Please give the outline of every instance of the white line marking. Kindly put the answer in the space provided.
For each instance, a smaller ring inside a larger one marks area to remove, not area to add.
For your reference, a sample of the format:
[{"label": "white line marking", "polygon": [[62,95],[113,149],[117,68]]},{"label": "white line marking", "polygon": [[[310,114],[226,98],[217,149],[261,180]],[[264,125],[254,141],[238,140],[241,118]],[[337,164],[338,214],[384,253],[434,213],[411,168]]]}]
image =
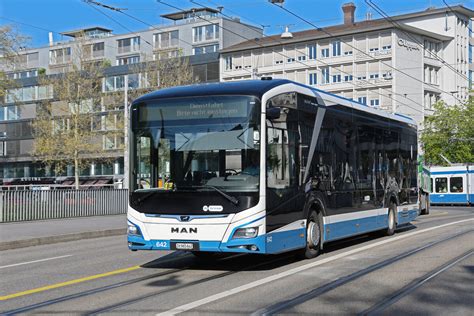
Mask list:
[{"label": "white line marking", "polygon": [[236,294],[289,276],[317,266],[345,257],[385,244],[397,241],[423,233],[437,229],[474,220],[474,218],[445,224],[417,231],[394,237],[342,253],[297,267],[287,271],[261,279],[239,287],[229,290],[186,304],[174,308],[165,312],[156,314],[156,316],[165,316],[176,315],[198,307]]},{"label": "white line marking", "polygon": [[2,266],[0,266],[0,269],[11,267],[24,265],[34,263],[46,261],[52,260],[69,257],[73,255],[66,255],[62,256],[54,257],[42,259],[26,262],[25,262],[14,264]]}]

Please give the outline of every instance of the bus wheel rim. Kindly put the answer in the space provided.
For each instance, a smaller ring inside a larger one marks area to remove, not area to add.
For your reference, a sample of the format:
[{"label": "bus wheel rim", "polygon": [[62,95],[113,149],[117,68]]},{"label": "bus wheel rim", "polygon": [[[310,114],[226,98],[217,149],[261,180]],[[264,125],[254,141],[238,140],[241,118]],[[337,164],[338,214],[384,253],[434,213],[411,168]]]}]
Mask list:
[{"label": "bus wheel rim", "polygon": [[393,210],[390,210],[389,213],[389,221],[388,226],[389,224],[389,229],[393,229],[394,225],[394,215]]},{"label": "bus wheel rim", "polygon": [[316,247],[319,243],[320,237],[320,233],[318,224],[313,221],[311,221],[308,226],[308,233],[309,239],[308,237],[309,246],[312,248]]}]

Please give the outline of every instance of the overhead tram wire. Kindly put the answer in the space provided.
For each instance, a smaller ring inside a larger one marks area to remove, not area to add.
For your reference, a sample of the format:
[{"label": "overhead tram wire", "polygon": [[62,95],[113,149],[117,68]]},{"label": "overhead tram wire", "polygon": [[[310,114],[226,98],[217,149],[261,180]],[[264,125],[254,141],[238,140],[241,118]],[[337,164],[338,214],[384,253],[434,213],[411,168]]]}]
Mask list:
[{"label": "overhead tram wire", "polygon": [[[404,95],[393,93],[393,91],[378,86],[366,80],[363,81],[382,90],[388,91],[390,95],[392,94],[399,95],[413,102],[418,105],[420,104]],[[401,105],[403,105],[414,110],[414,111],[422,113],[422,111],[418,109],[404,103],[398,101],[394,99],[388,95],[384,95],[378,92],[374,92],[374,93],[388,98],[392,100]],[[256,39],[251,39],[233,31],[223,27],[220,28],[236,35],[240,37],[249,41],[253,41],[260,47],[264,48],[265,47],[254,40]],[[177,10],[185,10],[183,9],[167,3],[161,0],[156,0],[160,3],[167,6]],[[301,61],[295,60],[295,62],[299,63],[307,67],[311,66]],[[357,88],[368,88],[366,87],[357,85],[352,82],[349,83]],[[275,52],[283,57],[288,58],[289,56],[279,52]],[[197,17],[210,23],[212,22],[200,16]],[[346,74],[353,75],[343,71],[341,69],[340,72]],[[330,67],[330,65],[319,60],[322,63]],[[197,4],[196,0],[193,2]],[[308,56],[305,52],[304,55]]]},{"label": "overhead tram wire", "polygon": [[[60,32],[52,30],[26,23],[15,20],[1,16],[0,15],[0,19],[11,21],[11,22],[23,25],[40,30],[47,32],[49,32],[63,36],[65,35]],[[116,47],[104,44],[104,46],[111,48],[116,49]],[[71,43],[73,41],[69,42],[62,43],[63,45]]]},{"label": "overhead tram wire", "polygon": [[[113,10],[113,7],[102,5],[99,3],[94,1],[84,0],[82,1],[85,3],[95,10],[101,14],[105,16],[126,30],[132,33],[132,34],[140,36],[138,32],[135,32],[115,19],[98,8],[93,5],[99,6],[103,6],[103,7],[108,9]],[[150,45],[153,49],[153,44],[152,44],[148,41],[144,39],[143,40],[143,41]],[[113,11],[121,12],[119,8]]]},{"label": "overhead tram wire", "polygon": [[[448,3],[444,0],[443,1],[443,2],[450,11],[456,16],[456,13]],[[471,33],[473,32],[471,28],[469,26],[467,27],[468,29]]]},{"label": "overhead tram wire", "polygon": [[[398,95],[406,99],[411,101],[415,104],[422,106],[421,104],[405,95],[399,93],[395,93],[391,90],[379,86],[367,80],[359,80],[361,81],[382,90],[389,92],[389,94],[385,95],[378,92],[373,92],[380,96],[386,97],[394,101],[398,104],[405,106],[417,112],[422,113],[422,110],[413,107],[409,105],[396,100],[388,95]],[[254,41],[259,47],[266,48],[254,40],[241,35],[225,28],[221,26],[221,28],[249,41]],[[327,66],[332,67],[340,71],[341,73],[349,75],[354,75],[344,71],[328,64],[318,59],[319,62]],[[183,9],[166,3],[160,0],[157,0],[158,2],[178,10],[183,10]],[[353,81],[347,82],[352,85],[356,88],[367,89],[367,87],[355,84]],[[262,37],[271,39],[275,42],[284,45],[284,43],[265,35]],[[294,61],[307,67],[311,67],[311,66],[299,60]],[[194,0],[190,0],[191,2],[199,5],[203,7],[207,7]],[[276,53],[288,59],[289,56],[279,52]],[[308,57],[309,55],[296,49],[294,50]],[[201,17],[204,21],[211,22]],[[221,14],[225,16],[225,14]]]},{"label": "overhead tram wire", "polygon": [[[94,1],[84,0],[82,0],[88,4],[93,5],[101,6],[107,9],[121,13],[126,16],[145,25],[146,25],[157,31],[162,31],[154,25],[138,18],[134,16],[123,11],[125,9],[121,9],[108,6],[102,6],[101,3]],[[179,41],[188,45],[192,48],[193,44],[178,37]],[[244,69],[251,74],[252,74],[252,70]],[[154,49],[153,45],[149,43],[151,45],[152,49]]]},{"label": "overhead tram wire", "polygon": [[376,11],[386,20],[390,22],[391,24],[400,28],[400,31],[420,46],[424,51],[429,53],[431,57],[432,56],[439,61],[448,68],[464,79],[468,80],[468,78],[463,74],[453,67],[445,60],[435,53],[431,52],[425,48],[423,43],[420,42],[417,38],[413,36],[409,33],[403,30],[403,26],[392,18],[383,10],[376,4],[369,0],[365,0],[366,4],[373,8]]},{"label": "overhead tram wire", "polygon": [[[405,75],[410,78],[423,84],[429,86],[436,91],[440,91],[452,96],[461,103],[463,103],[463,101],[457,97],[452,93],[448,92],[423,81],[413,76],[394,67],[393,66],[375,58],[366,52],[352,45],[353,44],[346,43],[346,45],[363,54],[374,60],[379,61],[383,64],[397,72]],[[336,36],[332,34],[323,28],[319,28],[318,26],[299,15],[284,7],[274,3],[270,4],[278,7],[284,11],[295,17],[304,21],[308,24],[312,26],[317,30],[321,31],[332,37],[336,39],[341,40],[341,36]]]}]

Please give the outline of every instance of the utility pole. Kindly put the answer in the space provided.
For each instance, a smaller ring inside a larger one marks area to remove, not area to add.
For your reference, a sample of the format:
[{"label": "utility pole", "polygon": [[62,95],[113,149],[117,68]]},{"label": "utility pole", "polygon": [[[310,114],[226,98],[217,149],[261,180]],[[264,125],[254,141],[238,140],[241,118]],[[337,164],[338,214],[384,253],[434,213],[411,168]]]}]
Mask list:
[{"label": "utility pole", "polygon": [[129,115],[128,92],[128,74],[125,74],[124,77],[124,169],[123,188],[128,189],[129,187]]}]

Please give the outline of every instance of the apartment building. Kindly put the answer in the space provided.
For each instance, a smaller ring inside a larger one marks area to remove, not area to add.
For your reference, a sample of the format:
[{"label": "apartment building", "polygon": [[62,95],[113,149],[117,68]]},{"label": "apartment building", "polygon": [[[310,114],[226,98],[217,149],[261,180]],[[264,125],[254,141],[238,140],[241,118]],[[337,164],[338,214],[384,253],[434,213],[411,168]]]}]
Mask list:
[{"label": "apartment building", "polygon": [[313,29],[291,33],[287,31],[281,34],[248,41],[223,49],[220,58],[220,81],[241,80],[265,76],[289,79],[337,94],[364,104],[407,115],[420,122],[433,111],[432,104],[441,99],[449,104],[467,101],[472,85],[472,74],[474,70],[472,59],[474,40],[471,33],[474,11],[463,6],[454,6],[450,8],[430,8],[424,11],[390,17],[393,22],[386,19],[355,21],[354,16],[356,6],[352,3],[343,4],[344,23],[319,30]]},{"label": "apartment building", "polygon": [[[52,75],[65,72],[75,59],[75,47],[80,40],[82,53],[88,61],[104,61],[111,66],[105,70],[102,87],[105,99],[109,93],[125,90],[125,75],[128,75],[128,89],[140,88],[139,74],[133,73],[133,65],[138,63],[188,55],[193,74],[199,82],[214,82],[219,80],[219,51],[240,42],[245,38],[256,38],[262,36],[262,29],[242,23],[238,18],[230,19],[222,17],[217,10],[210,8],[197,8],[163,15],[161,16],[169,23],[137,32],[125,34],[113,34],[112,30],[101,27],[91,27],[62,33],[62,40],[56,43],[50,33],[49,46],[29,49],[20,52],[20,62],[13,69],[0,65],[10,78],[16,80],[17,86],[9,90],[4,99],[0,101],[0,185],[12,185],[38,183],[72,184],[73,167],[69,166],[63,173],[59,174],[32,159],[30,154],[34,141],[31,125],[36,116],[37,103],[54,97],[54,92],[50,87],[40,86],[37,79],[38,74]],[[124,140],[119,137],[109,137],[103,136],[104,157],[111,158],[104,162],[98,161],[81,171],[81,184],[109,184],[120,181],[123,177],[124,164],[123,151],[119,149]],[[98,119],[91,123],[91,128],[100,132],[113,127],[115,123],[103,117],[115,117],[107,114],[121,114],[124,108],[122,103],[113,108],[95,105]]]}]

